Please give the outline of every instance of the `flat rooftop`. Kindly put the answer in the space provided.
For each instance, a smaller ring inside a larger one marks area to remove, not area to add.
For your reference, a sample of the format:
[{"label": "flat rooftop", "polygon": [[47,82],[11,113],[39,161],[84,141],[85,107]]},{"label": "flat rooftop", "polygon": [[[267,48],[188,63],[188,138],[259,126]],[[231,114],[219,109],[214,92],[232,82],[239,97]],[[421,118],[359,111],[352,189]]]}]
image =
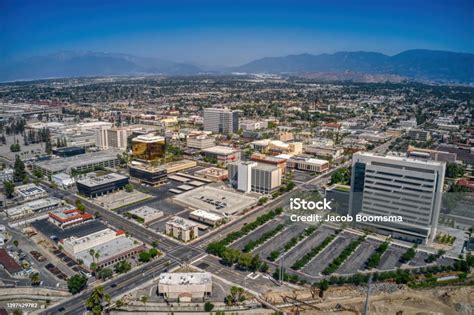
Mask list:
[{"label": "flat rooftop", "polygon": [[117,159],[117,155],[121,152],[115,148],[107,150],[89,153],[68,157],[53,159],[48,160],[35,163],[37,166],[47,170],[53,173],[60,172],[76,167],[113,160]]},{"label": "flat rooftop", "polygon": [[15,191],[25,197],[34,196],[40,194],[46,194],[46,191],[42,188],[34,184],[25,184],[27,185],[23,185],[15,187]]},{"label": "flat rooftop", "polygon": [[152,143],[155,142],[161,142],[165,141],[165,139],[164,137],[152,134],[147,134],[145,135],[140,135],[132,139],[133,142]]},{"label": "flat rooftop", "polygon": [[[93,247],[95,251],[101,253],[98,259],[99,263],[113,257],[137,247],[141,245],[134,244],[133,240],[126,237],[120,237],[101,244]],[[85,265],[89,267],[92,262],[94,262],[89,252],[91,250],[89,249],[78,252],[76,255],[76,259],[82,259]]]},{"label": "flat rooftop", "polygon": [[257,203],[258,202],[257,198],[251,197],[242,193],[229,189],[225,189],[208,185],[205,185],[194,189],[176,196],[173,199],[178,202],[184,204],[184,205],[193,209],[201,209],[207,211],[215,212],[224,215],[233,215]]},{"label": "flat rooftop", "polygon": [[91,176],[84,179],[78,180],[77,183],[85,185],[90,187],[104,184],[114,182],[119,180],[128,179],[128,177],[120,174],[114,173],[104,175],[100,176]]},{"label": "flat rooftop", "polygon": [[143,207],[136,208],[129,211],[127,211],[131,214],[138,215],[136,216],[142,217],[151,215],[156,214],[163,213],[163,212],[157,209],[147,206],[141,206]]},{"label": "flat rooftop", "polygon": [[231,147],[223,146],[214,146],[212,147],[201,150],[203,151],[201,152],[214,154],[225,155],[232,154],[237,152],[240,151]]},{"label": "flat rooftop", "polygon": [[383,155],[374,153],[366,152],[358,152],[353,155],[356,156],[374,157],[372,158],[382,159],[388,161],[414,163],[420,165],[425,165],[440,166],[445,163],[441,162],[423,159],[418,159],[410,157],[403,157],[391,155]]},{"label": "flat rooftop", "polygon": [[172,219],[166,222],[166,224],[170,224],[174,226],[175,227],[185,230],[190,229],[198,225],[198,224],[190,220],[185,219],[181,217],[173,217]]},{"label": "flat rooftop", "polygon": [[217,221],[222,219],[222,217],[218,215],[204,210],[199,209],[194,211],[193,211],[189,214],[199,217],[200,217],[214,221]]},{"label": "flat rooftop", "polygon": [[206,272],[192,272],[188,273],[161,273],[159,277],[159,284],[178,285],[199,285],[212,283],[212,277],[210,273]]}]

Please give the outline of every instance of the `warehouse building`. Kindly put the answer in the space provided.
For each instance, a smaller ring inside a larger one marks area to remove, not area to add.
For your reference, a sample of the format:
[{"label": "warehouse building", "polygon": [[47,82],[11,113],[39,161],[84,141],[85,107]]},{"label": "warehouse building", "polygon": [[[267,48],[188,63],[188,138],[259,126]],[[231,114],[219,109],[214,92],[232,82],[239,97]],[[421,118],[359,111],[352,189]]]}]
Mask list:
[{"label": "warehouse building", "polygon": [[79,192],[80,193],[91,198],[102,195],[119,190],[129,183],[128,177],[123,175],[114,173],[111,173],[106,175],[100,176],[91,176],[84,179],[78,180],[76,184]]}]

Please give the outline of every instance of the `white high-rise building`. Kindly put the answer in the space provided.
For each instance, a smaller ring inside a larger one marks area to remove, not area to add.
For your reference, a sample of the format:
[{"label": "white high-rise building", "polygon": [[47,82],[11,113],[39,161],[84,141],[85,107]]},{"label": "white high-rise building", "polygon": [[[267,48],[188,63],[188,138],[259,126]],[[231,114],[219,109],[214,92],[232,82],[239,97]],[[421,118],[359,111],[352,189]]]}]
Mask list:
[{"label": "white high-rise building", "polygon": [[391,235],[393,237],[423,243],[430,241],[435,237],[440,210],[446,163],[391,156],[383,156],[370,153],[355,153],[353,157],[351,191],[349,209],[352,216],[359,214],[363,216],[402,216],[403,222],[366,222],[362,224],[370,226],[382,233]]},{"label": "white high-rise building", "polygon": [[244,192],[250,192],[250,191],[267,194],[271,193],[276,190],[281,186],[282,172],[280,168],[274,165],[267,164],[248,161],[239,161],[228,164],[229,181],[232,186],[237,189]]},{"label": "white high-rise building", "polygon": [[124,150],[127,148],[127,139],[130,131],[126,128],[111,128],[103,127],[99,129],[96,129],[95,133],[96,137],[96,144],[100,149],[117,148]]},{"label": "white high-rise building", "polygon": [[234,133],[238,131],[239,125],[239,116],[237,111],[232,111],[228,109],[224,108],[205,108],[204,111],[204,131],[211,131],[215,133]]}]

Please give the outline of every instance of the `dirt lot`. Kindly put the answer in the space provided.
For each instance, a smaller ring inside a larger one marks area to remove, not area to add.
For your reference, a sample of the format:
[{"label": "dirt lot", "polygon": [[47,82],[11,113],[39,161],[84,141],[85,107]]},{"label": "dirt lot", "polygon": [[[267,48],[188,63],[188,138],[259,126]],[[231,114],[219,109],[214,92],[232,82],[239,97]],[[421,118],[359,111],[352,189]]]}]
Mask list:
[{"label": "dirt lot", "polygon": [[[453,314],[470,315],[474,313],[474,287],[443,287],[431,289],[417,290],[413,290],[403,286],[394,285],[391,289],[386,287],[371,295],[369,307],[369,314],[376,315],[395,314],[401,310],[400,314],[407,315],[444,314],[449,315]],[[340,287],[334,287],[325,292],[324,298],[320,299],[317,292],[299,292],[292,292],[287,295],[304,300],[311,300],[313,295],[313,301],[318,301],[311,306],[305,305],[299,308],[300,314],[332,314],[336,313],[342,315],[363,314],[363,312],[366,295],[362,288]],[[281,292],[269,293],[268,299],[276,301],[283,296]],[[284,309],[291,314],[296,312],[296,307],[286,308]]]}]

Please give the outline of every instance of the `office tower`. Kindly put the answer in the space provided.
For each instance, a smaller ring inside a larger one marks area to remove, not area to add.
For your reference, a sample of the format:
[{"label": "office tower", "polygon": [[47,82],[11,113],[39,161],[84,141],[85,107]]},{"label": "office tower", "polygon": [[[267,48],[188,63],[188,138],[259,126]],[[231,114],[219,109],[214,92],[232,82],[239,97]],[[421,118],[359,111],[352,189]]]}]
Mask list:
[{"label": "office tower", "polygon": [[229,163],[228,168],[229,180],[232,186],[238,190],[246,192],[250,192],[250,191],[267,194],[273,192],[281,186],[281,182],[282,172],[277,166],[254,162],[248,161],[244,162],[239,160],[239,162]]},{"label": "office tower", "polygon": [[237,111],[232,111],[228,109],[212,108],[205,108],[204,111],[204,131],[211,131],[215,133],[234,133],[238,131],[239,125],[239,116]]},{"label": "office tower", "polygon": [[132,139],[132,154],[134,158],[141,160],[147,161],[151,161],[156,160],[165,156],[166,142],[164,137],[151,134],[137,136]]},{"label": "office tower", "polygon": [[96,144],[100,149],[117,148],[124,150],[126,150],[127,146],[127,139],[129,132],[129,130],[125,128],[111,128],[103,127],[95,130],[96,140]]},{"label": "office tower", "polygon": [[363,216],[401,216],[404,222],[364,222],[363,224],[374,228],[381,233],[390,235],[393,237],[421,243],[426,243],[435,237],[438,219],[440,211],[445,169],[445,164],[441,162],[421,160],[391,156],[383,156],[370,153],[355,153],[353,157],[351,187],[349,210],[353,217],[359,214]]}]

